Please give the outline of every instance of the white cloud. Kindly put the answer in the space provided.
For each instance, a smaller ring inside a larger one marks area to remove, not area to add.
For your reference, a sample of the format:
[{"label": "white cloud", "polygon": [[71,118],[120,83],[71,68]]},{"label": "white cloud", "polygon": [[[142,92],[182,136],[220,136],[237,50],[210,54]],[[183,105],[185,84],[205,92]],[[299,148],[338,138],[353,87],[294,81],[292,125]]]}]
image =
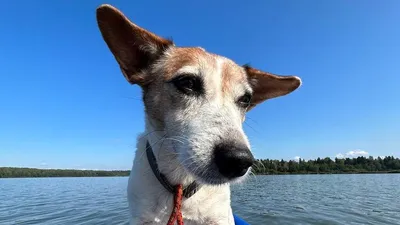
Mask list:
[{"label": "white cloud", "polygon": [[298,161],[302,158],[299,156],[295,156],[294,159],[296,161]]},{"label": "white cloud", "polygon": [[347,154],[346,152],[346,155],[351,156],[368,156],[369,154],[368,152],[361,150],[357,150],[353,151],[349,151]]},{"label": "white cloud", "polygon": [[345,158],[345,156],[341,153],[340,153],[335,156],[338,158]]},{"label": "white cloud", "polygon": [[356,157],[363,156],[365,157],[369,155],[369,153],[363,150],[353,150],[351,151],[350,151],[344,154],[340,153],[335,156],[338,158],[352,158]]},{"label": "white cloud", "polygon": [[48,167],[48,164],[45,162],[41,162],[39,168],[44,168]]}]

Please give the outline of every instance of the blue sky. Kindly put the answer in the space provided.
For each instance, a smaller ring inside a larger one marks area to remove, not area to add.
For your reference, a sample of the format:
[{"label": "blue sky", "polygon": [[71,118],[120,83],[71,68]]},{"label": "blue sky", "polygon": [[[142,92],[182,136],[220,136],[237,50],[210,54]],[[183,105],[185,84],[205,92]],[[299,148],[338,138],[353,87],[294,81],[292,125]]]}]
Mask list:
[{"label": "blue sky", "polygon": [[384,4],[370,0],[338,1],[298,0],[254,1],[250,4],[242,1],[149,1],[81,1],[16,0],[3,2],[0,17],[0,86],[0,166],[17,166],[58,168],[129,169],[134,156],[136,137],[143,129],[143,109],[139,87],[129,85],[122,76],[114,59],[102,39],[95,20],[95,10],[101,3],[110,3],[121,9],[132,21],[162,36],[172,37],[178,46],[201,46],[209,51],[226,56],[241,64],[250,63],[255,67],[275,73],[299,75],[303,81],[302,87],[290,95],[272,100],[257,107],[249,113],[244,127],[252,143],[255,156],[259,158],[292,159],[297,156],[307,159],[326,156],[368,154],[373,156],[392,155],[399,157],[400,103],[400,0],[386,0]]}]

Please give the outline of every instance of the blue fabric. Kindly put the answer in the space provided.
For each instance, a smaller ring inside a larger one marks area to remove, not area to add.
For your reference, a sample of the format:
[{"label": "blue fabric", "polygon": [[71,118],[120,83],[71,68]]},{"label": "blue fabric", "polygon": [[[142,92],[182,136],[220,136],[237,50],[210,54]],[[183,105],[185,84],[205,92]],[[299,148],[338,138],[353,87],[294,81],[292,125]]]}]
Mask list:
[{"label": "blue fabric", "polygon": [[237,215],[233,214],[235,225],[251,225],[249,224],[239,217]]}]

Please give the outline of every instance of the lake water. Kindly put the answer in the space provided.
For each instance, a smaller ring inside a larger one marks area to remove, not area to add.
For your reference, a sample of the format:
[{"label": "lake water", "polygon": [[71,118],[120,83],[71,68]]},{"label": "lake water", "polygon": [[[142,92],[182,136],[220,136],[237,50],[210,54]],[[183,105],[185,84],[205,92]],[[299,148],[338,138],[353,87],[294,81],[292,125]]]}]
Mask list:
[{"label": "lake water", "polygon": [[[386,225],[395,224],[400,225],[400,174],[384,174],[364,175],[294,175],[272,176],[257,176],[250,179],[245,183],[233,187],[232,194],[233,208],[236,213],[245,219],[251,224],[319,224],[323,225],[344,224],[348,225],[357,224]],[[83,225],[102,224],[106,225],[127,224],[128,214],[126,195],[127,177],[110,177],[108,178],[35,178],[13,179],[0,179],[0,225],[18,224],[57,225]]]}]

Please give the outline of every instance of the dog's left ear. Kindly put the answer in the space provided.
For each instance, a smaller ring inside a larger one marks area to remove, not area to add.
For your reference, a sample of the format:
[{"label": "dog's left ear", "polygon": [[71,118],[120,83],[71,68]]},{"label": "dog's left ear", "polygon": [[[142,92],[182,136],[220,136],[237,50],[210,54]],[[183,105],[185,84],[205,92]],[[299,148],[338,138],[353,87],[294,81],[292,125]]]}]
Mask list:
[{"label": "dog's left ear", "polygon": [[244,68],[247,74],[249,82],[253,90],[253,96],[251,101],[251,105],[248,109],[248,111],[257,105],[269,99],[278,97],[286,95],[292,92],[298,88],[301,84],[301,79],[296,76],[282,76],[273,74],[266,72],[264,72],[246,65]]}]

